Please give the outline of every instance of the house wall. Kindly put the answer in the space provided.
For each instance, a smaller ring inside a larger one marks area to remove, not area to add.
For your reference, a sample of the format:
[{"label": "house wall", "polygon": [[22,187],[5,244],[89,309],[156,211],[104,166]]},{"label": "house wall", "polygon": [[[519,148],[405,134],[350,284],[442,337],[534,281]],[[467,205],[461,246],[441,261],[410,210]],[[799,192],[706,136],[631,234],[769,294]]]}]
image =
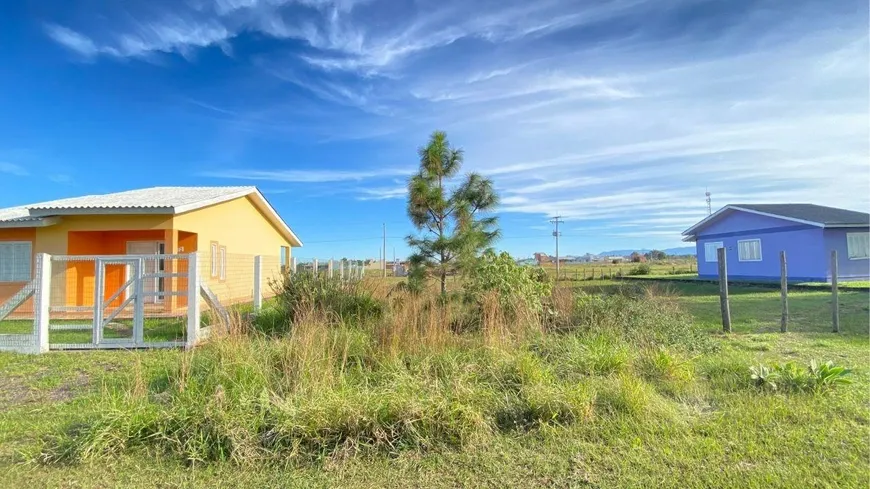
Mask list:
[{"label": "house wall", "polygon": [[[35,240],[35,228],[5,228],[0,230],[0,241],[30,241],[32,244]],[[0,282],[0,305],[20,291],[28,282]],[[33,307],[33,302],[31,298],[18,309],[26,311],[32,311]],[[31,258],[31,265],[35,268],[35,254]],[[32,246],[32,249],[36,247]]]},{"label": "house wall", "polygon": [[[722,241],[725,247],[729,278],[750,279],[778,280],[780,276],[779,251],[786,251],[789,280],[817,281],[826,279],[827,268],[824,258],[825,243],[823,230],[818,227],[774,218],[736,211],[730,213],[701,231],[698,236],[696,246],[698,261],[699,276],[705,278],[714,278],[718,276],[718,266],[716,262],[707,262],[705,256],[705,243]],[[754,262],[739,262],[737,242],[745,239],[760,239],[762,260]]]},{"label": "house wall", "polygon": [[[291,247],[291,245],[265,215],[261,213],[249,198],[243,197],[175,216],[174,221],[175,228],[181,231],[192,231],[197,233],[197,240],[200,253],[200,277],[221,300],[238,301],[250,300],[253,296],[253,282],[254,278],[253,257],[257,254],[271,259],[264,259],[264,263],[277,263],[281,246]],[[227,255],[227,271],[225,280],[221,280],[219,276],[211,276],[211,243],[217,243],[219,249],[225,246]],[[269,275],[272,270],[264,270],[264,274]]]},{"label": "house wall", "polygon": [[832,251],[836,250],[838,254],[838,279],[847,281],[850,280],[866,280],[870,279],[870,260],[866,259],[849,259],[847,245],[846,233],[859,232],[869,232],[870,228],[865,227],[863,228],[854,228],[828,229],[824,230],[824,259],[826,266],[826,279],[830,280],[830,256]]}]

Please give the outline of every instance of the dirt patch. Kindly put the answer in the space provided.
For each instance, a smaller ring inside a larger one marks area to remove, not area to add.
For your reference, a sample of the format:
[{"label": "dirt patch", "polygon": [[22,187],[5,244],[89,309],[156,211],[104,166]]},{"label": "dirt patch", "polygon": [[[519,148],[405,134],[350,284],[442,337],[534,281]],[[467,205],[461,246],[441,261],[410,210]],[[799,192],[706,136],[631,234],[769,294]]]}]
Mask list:
[{"label": "dirt patch", "polygon": [[41,389],[32,386],[24,376],[12,376],[0,379],[0,410],[6,410],[31,404],[39,404],[49,402],[65,402],[75,397],[89,385],[90,379],[84,371],[76,371],[59,385],[55,387]]}]

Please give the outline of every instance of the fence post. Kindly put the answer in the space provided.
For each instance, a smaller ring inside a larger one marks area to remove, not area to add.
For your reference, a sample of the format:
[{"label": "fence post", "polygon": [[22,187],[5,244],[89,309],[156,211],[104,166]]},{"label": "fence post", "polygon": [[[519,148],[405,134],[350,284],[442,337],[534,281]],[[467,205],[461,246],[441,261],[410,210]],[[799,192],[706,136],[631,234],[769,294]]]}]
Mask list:
[{"label": "fence post", "polygon": [[313,259],[313,263],[312,272],[314,275],[318,275],[319,270],[319,266],[317,258]]},{"label": "fence post", "polygon": [[788,295],[787,272],[786,252],[782,250],[780,254],[781,270],[781,300],[782,304],[781,325],[781,332],[786,333],[788,330],[789,313],[788,308]]},{"label": "fence post", "polygon": [[254,271],[253,306],[255,311],[259,311],[262,307],[262,292],[261,288],[262,274],[262,256],[257,254],[254,258]]},{"label": "fence post", "polygon": [[331,259],[328,261],[327,270],[327,274],[330,279],[334,276],[334,261],[335,260]]},{"label": "fence post", "polygon": [[718,271],[720,286],[720,305],[723,328],[723,332],[730,333],[731,331],[731,325],[730,308],[728,290],[727,268],[726,257],[726,248],[717,248]]},{"label": "fence post", "polygon": [[291,269],[290,269],[292,274],[296,274],[297,270],[297,261],[296,257],[291,257]]},{"label": "fence post", "polygon": [[343,259],[339,261],[339,277],[342,282],[345,278],[345,272],[344,261]]},{"label": "fence post", "polygon": [[833,333],[839,333],[839,312],[838,289],[838,263],[837,250],[833,250],[831,254],[831,276],[832,298],[832,313]]},{"label": "fence post", "polygon": [[199,297],[200,281],[198,270],[198,252],[193,252],[188,255],[188,273],[187,282],[188,286],[187,295],[187,314],[186,341],[185,348],[189,349],[195,346],[199,332],[201,317],[201,313]]},{"label": "fence post", "polygon": [[36,258],[37,286],[34,297],[36,338],[35,353],[46,353],[49,349],[49,319],[51,267],[51,255],[44,253],[39,253]]}]

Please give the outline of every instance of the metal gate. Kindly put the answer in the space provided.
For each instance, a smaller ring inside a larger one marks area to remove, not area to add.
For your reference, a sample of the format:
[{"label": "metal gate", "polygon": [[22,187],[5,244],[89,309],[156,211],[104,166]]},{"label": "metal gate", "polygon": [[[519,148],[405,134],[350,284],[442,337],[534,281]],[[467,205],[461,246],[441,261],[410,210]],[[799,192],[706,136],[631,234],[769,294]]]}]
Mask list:
[{"label": "metal gate", "polygon": [[52,256],[49,348],[54,350],[73,349],[102,349],[172,347],[185,345],[187,318],[188,255],[148,255],[80,256]]}]

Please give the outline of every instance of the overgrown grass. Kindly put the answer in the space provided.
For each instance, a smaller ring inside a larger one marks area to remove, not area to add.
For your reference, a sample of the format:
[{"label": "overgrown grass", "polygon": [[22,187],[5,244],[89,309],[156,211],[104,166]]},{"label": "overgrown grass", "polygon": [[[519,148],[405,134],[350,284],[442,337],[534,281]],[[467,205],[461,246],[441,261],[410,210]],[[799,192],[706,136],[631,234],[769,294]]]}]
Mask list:
[{"label": "overgrown grass", "polygon": [[[381,306],[379,315],[361,319],[301,300],[290,325],[284,322],[286,310],[265,310],[253,325],[243,325],[194,351],[58,353],[34,357],[0,355],[0,366],[8,383],[32,386],[34,396],[52,396],[72,372],[93,379],[65,401],[8,399],[0,415],[0,462],[7,485],[98,486],[167,484],[353,486],[667,486],[674,487],[751,486],[861,486],[867,479],[868,440],[866,333],[824,334],[823,315],[806,315],[791,334],[767,333],[767,294],[735,292],[733,308],[743,308],[732,336],[715,334],[715,298],[667,289],[647,290],[601,284],[605,289],[578,294],[558,288],[545,313],[508,321],[495,299],[485,303],[477,329],[465,327],[469,311],[455,302],[369,288],[361,291]],[[823,389],[763,389],[751,376],[750,366],[795,363],[803,368],[815,359],[849,367],[852,382]],[[844,324],[867,322],[867,309],[844,307]],[[799,311],[818,308],[817,295],[796,295],[792,305]],[[30,385],[26,379],[42,376],[47,380]],[[759,319],[747,324],[751,308]],[[848,307],[852,297],[840,294]]]}]

